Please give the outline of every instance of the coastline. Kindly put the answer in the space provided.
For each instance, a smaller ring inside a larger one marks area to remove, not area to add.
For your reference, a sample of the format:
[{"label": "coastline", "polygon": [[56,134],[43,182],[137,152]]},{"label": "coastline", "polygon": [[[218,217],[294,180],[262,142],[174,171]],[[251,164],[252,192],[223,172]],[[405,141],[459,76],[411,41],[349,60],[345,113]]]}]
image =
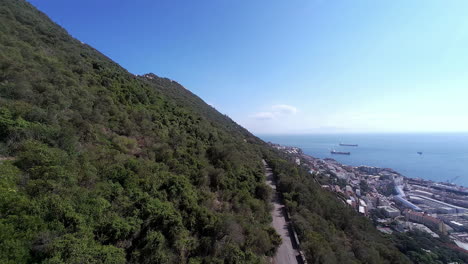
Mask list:
[{"label": "coastline", "polygon": [[439,182],[416,178],[405,177],[394,169],[374,167],[364,165],[358,166],[351,166],[343,164],[332,158],[319,159],[304,153],[301,148],[280,145],[268,142],[270,146],[288,155],[290,159],[298,165],[308,170],[310,174],[314,176],[323,188],[336,193],[338,198],[361,214],[373,220],[378,230],[385,233],[405,232],[417,229],[427,233],[434,237],[449,236],[455,246],[463,250],[468,250],[468,188],[449,183]]},{"label": "coastline", "polygon": [[[264,135],[260,137],[266,142],[270,141],[289,146],[299,147],[307,154],[317,158],[332,158],[343,164],[353,166],[365,165],[383,168],[392,168],[408,178],[421,178],[441,183],[450,182],[462,186],[468,187],[468,152],[468,133],[449,134],[445,133],[416,133],[412,134],[386,133],[373,133],[367,134],[360,133],[356,134],[332,134],[328,135],[322,134],[284,135]],[[330,153],[331,150],[351,152],[351,155],[334,155]],[[356,147],[340,146],[339,143],[350,143],[359,145]]]},{"label": "coastline", "polygon": [[468,195],[468,187],[463,186],[452,183],[443,182],[420,178],[410,177],[404,175],[392,168],[370,166],[363,164],[359,166],[356,166],[344,164],[332,158],[318,158],[306,153],[299,147],[286,146],[270,142],[266,142],[273,147],[278,146],[289,149],[289,154],[299,154],[305,159],[331,161],[334,163],[340,164],[341,166],[358,168],[363,167],[374,168],[378,170],[387,171],[396,174],[405,178],[406,179],[418,182],[421,182],[421,184],[433,185],[438,186],[441,188],[445,188],[448,190],[457,191],[465,193]]}]

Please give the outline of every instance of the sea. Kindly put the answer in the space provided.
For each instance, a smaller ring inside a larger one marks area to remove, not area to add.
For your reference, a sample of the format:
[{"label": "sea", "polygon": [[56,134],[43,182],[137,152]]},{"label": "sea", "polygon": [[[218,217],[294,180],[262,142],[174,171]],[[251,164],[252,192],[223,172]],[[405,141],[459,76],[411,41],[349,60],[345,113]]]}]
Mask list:
[{"label": "sea", "polygon": [[[305,154],[318,158],[332,158],[343,164],[354,166],[363,165],[386,168],[391,168],[405,176],[413,178],[419,178],[441,182],[449,182],[468,187],[468,133],[418,133],[404,134],[396,133],[394,134],[318,134],[296,135],[257,135],[264,141],[301,148]],[[331,150],[351,152],[351,155],[342,155],[330,154]],[[358,144],[359,147],[339,146],[340,143],[351,144]]]}]

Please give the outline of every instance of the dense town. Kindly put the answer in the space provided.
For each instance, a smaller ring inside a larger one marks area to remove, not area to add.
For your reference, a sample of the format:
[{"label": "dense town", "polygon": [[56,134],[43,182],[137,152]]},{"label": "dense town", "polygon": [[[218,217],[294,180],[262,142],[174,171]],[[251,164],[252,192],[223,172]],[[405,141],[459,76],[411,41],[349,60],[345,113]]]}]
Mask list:
[{"label": "dense town", "polygon": [[300,148],[268,143],[273,147],[288,154],[297,165],[306,167],[311,174],[324,176],[325,181],[320,181],[322,187],[336,193],[341,200],[360,213],[372,219],[376,225],[379,231],[386,233],[401,232],[406,232],[410,230],[418,230],[429,233],[433,238],[442,235],[447,235],[461,248],[468,251],[468,188],[454,185],[450,182],[440,183],[427,180],[406,177],[392,169],[364,166],[355,167],[342,164],[331,158],[320,159],[304,154]]}]

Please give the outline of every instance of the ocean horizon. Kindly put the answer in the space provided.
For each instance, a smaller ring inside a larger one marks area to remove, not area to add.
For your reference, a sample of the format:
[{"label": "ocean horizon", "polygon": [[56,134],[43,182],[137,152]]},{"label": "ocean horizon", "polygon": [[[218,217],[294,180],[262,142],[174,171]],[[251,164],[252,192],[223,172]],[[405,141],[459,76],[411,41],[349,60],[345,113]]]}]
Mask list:
[{"label": "ocean horizon", "polygon": [[[449,182],[468,187],[468,133],[458,133],[360,133],[338,134],[269,134],[263,134],[257,135],[264,141],[301,148],[305,154],[318,158],[332,158],[343,164],[354,166],[363,165],[393,169],[406,177],[419,178],[441,182]],[[351,155],[342,155],[330,154],[331,150],[351,152]],[[358,147],[340,146],[339,143],[350,144],[358,144]]]}]

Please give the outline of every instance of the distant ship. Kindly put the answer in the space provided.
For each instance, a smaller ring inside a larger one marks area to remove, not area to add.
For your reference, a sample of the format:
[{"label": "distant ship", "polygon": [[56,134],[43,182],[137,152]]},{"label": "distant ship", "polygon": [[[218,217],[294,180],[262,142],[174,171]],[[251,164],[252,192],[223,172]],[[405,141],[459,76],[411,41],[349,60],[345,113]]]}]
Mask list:
[{"label": "distant ship", "polygon": [[358,144],[349,144],[342,143],[338,144],[341,146],[345,146],[358,147]]},{"label": "distant ship", "polygon": [[345,155],[349,155],[352,153],[348,152],[345,152],[333,150],[332,149],[331,154],[338,154]]},{"label": "distant ship", "polygon": [[424,153],[422,152],[417,152],[417,154],[422,155]]}]

